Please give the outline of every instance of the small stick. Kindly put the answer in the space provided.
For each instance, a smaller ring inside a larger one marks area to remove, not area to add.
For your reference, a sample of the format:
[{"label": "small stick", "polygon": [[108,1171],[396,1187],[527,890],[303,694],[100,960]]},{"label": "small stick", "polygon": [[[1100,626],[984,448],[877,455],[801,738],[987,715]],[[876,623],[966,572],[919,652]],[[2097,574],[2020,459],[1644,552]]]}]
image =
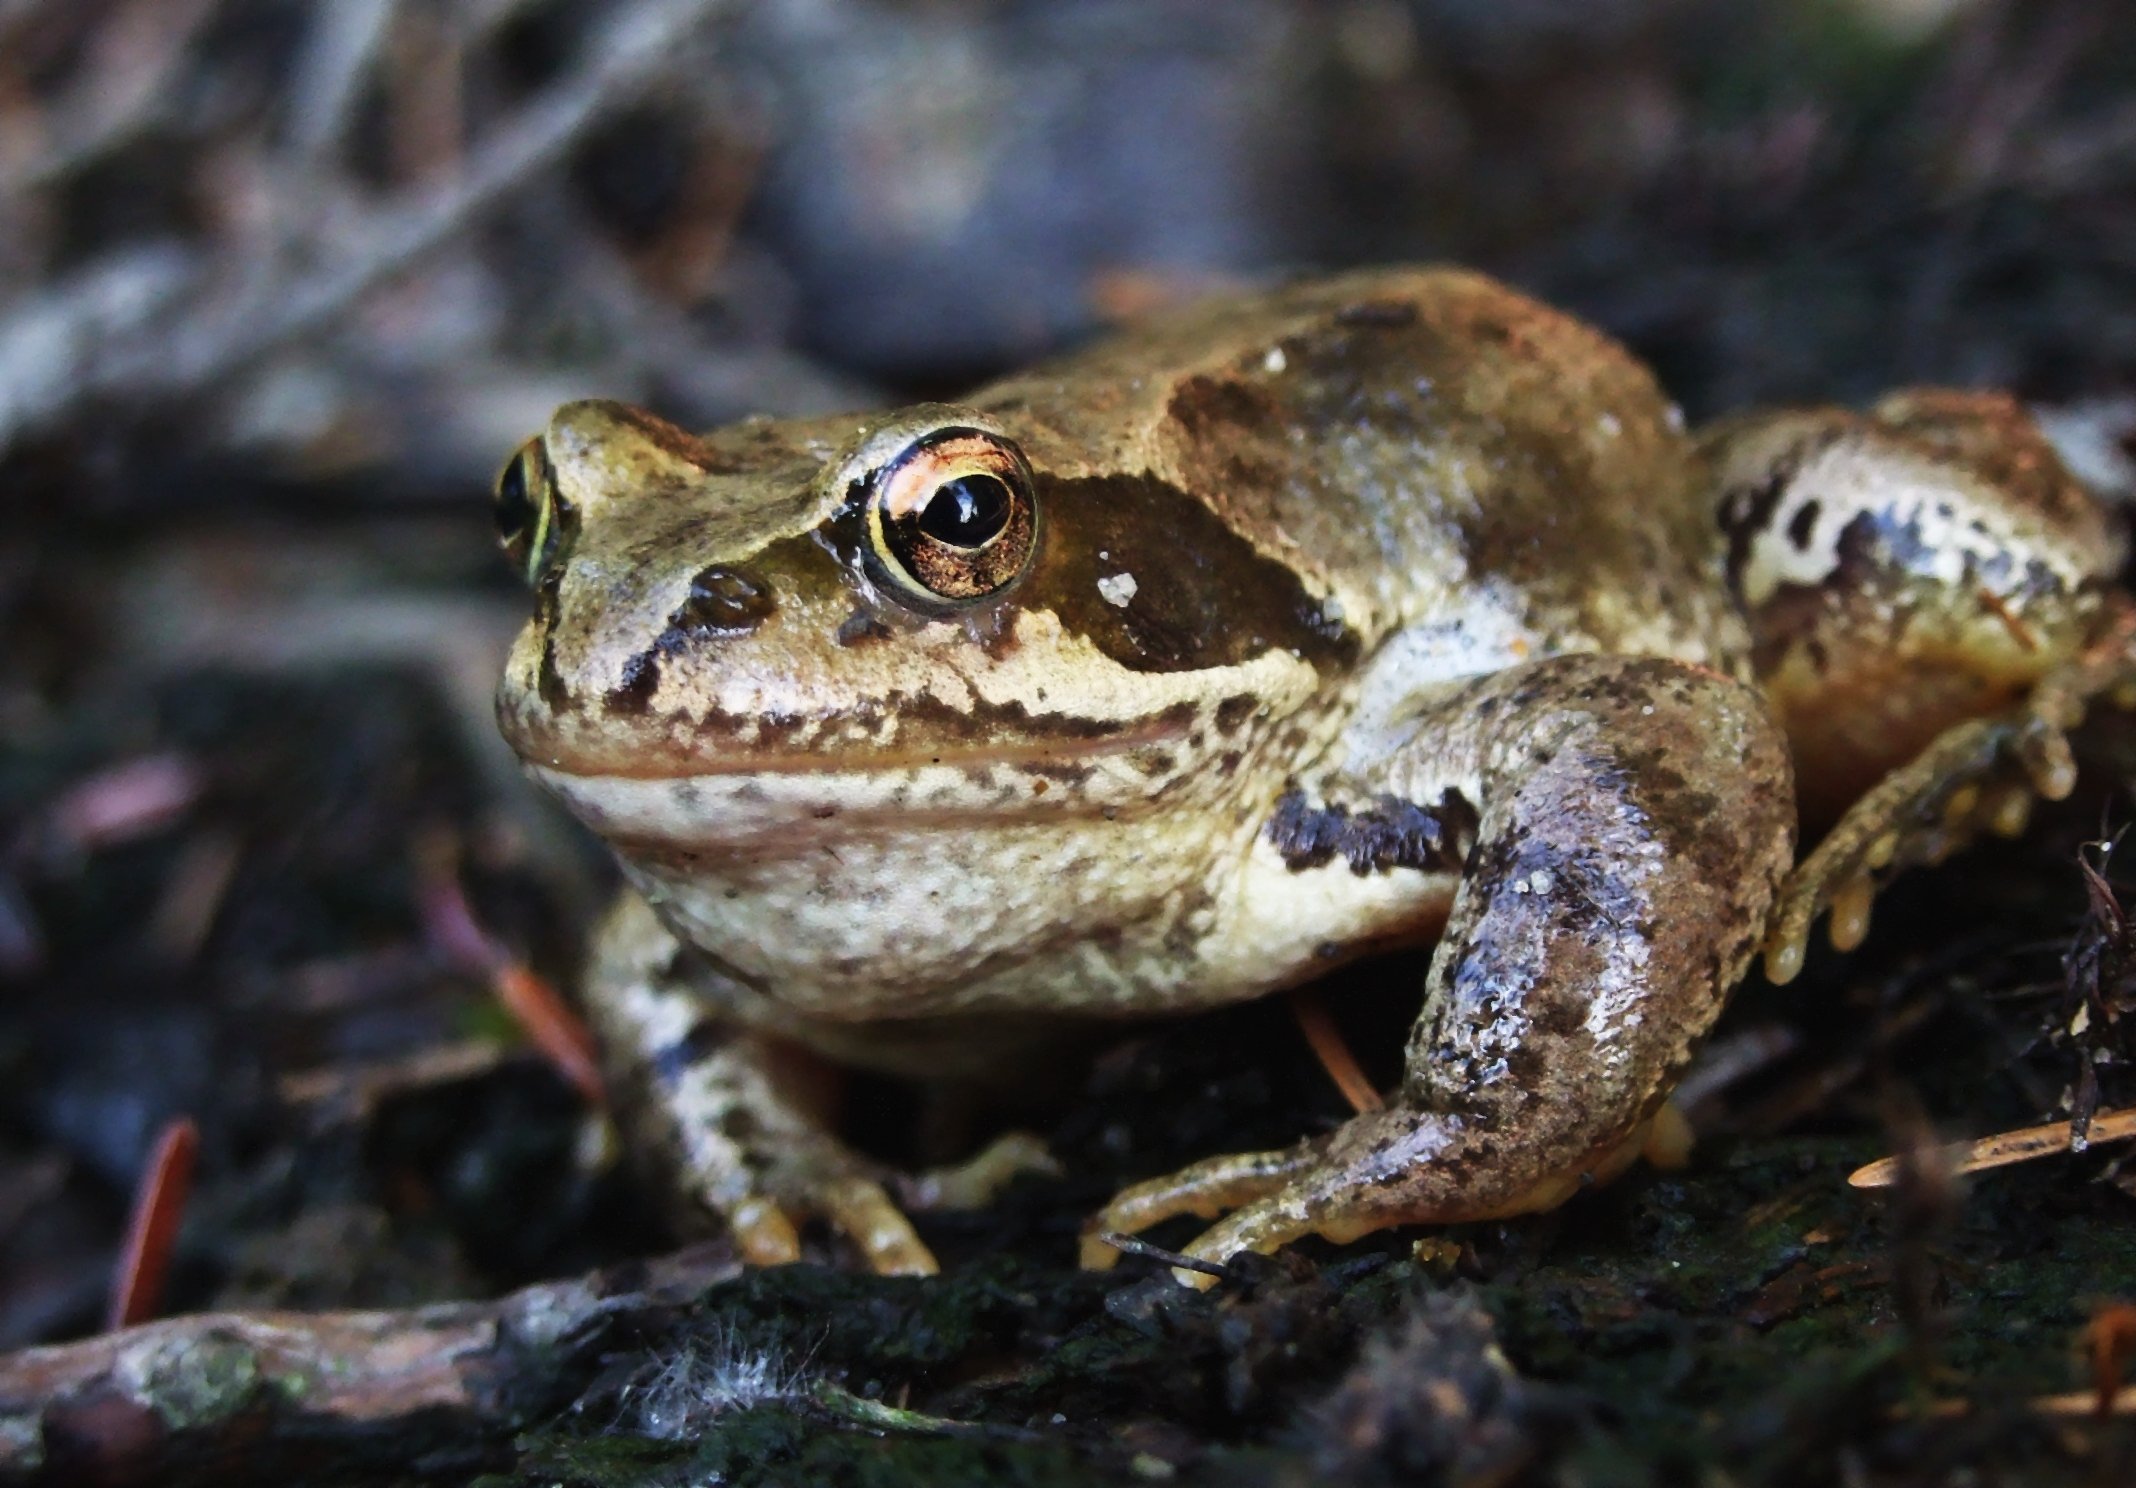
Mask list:
[{"label": "small stick", "polygon": [[[2071,1123],[2061,1122],[2000,1133],[1976,1141],[1951,1144],[1942,1150],[1952,1172],[1968,1173],[2026,1162],[2069,1150]],[[2090,1126],[2089,1144],[2136,1139],[2136,1108],[2096,1114]],[[1866,1165],[1849,1176],[1849,1186],[1867,1189],[1888,1187],[1896,1180],[1900,1159],[1891,1156]]]},{"label": "small stick", "polygon": [[1098,1236],[1102,1241],[1125,1254],[1137,1255],[1164,1262],[1175,1269],[1193,1272],[1222,1280],[1230,1280],[1232,1272],[1225,1266],[1165,1249],[1133,1236],[1118,1232],[1106,1232]]},{"label": "small stick", "polygon": [[177,1234],[191,1189],[199,1141],[198,1127],[191,1117],[179,1117],[167,1123],[161,1131],[137,1190],[107,1312],[106,1329],[115,1330],[146,1321],[160,1312]]},{"label": "small stick", "polygon": [[449,833],[435,833],[418,842],[416,850],[422,918],[431,943],[457,966],[487,980],[493,995],[539,1052],[594,1108],[606,1107],[608,1097],[592,1032],[552,985],[499,944],[478,922],[459,878],[457,845]]},{"label": "small stick", "polygon": [[1357,1114],[1362,1115],[1383,1109],[1384,1101],[1357,1063],[1346,1042],[1316,996],[1302,990],[1293,990],[1288,997],[1288,1003],[1302,1033],[1319,1062]]},{"label": "small stick", "polygon": [[491,976],[491,991],[539,1051],[590,1106],[599,1109],[607,1106],[607,1093],[593,1036],[584,1022],[549,981],[517,961],[509,961],[495,968]]}]

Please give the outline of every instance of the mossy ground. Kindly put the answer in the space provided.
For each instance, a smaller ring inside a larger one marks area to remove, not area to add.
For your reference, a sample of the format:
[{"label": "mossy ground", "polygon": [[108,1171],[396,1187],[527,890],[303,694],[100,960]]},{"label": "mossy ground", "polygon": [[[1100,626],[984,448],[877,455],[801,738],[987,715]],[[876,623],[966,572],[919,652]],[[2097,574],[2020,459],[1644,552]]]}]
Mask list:
[{"label": "mossy ground", "polygon": [[[606,1394],[529,1435],[515,1482],[1056,1482],[1166,1474],[1209,1483],[1512,1481],[1581,1483],[2113,1483],[2136,1469],[2136,1425],[2041,1414],[2032,1401],[2083,1387],[2080,1332],[2101,1302],[2136,1294],[2136,1232],[2108,1150],[1953,1181],[1929,1169],[1887,1192],[1850,1189],[1848,1174],[1937,1127],[1969,1135],[2035,1119],[2028,1095],[2066,1059],[2040,1037],[2039,1019],[2083,906],[2072,853],[2101,809],[2097,796],[2054,813],[2025,841],[1916,877],[1886,896],[1880,942],[1850,959],[1821,953],[1801,986],[1745,989],[1722,1034],[1785,1019],[1803,1039],[1795,1055],[1750,1082],[1681,1172],[1644,1171],[1547,1216],[1419,1238],[1406,1234],[1253,1267],[1208,1295],[1177,1291],[1143,1260],[1101,1277],[1067,1269],[1067,1227],[1104,1182],[1026,1183],[995,1213],[929,1228],[952,1268],[930,1283],[807,1271],[753,1275],[704,1299],[677,1335],[748,1340],[850,1389],[980,1433],[954,1437],[865,1430],[796,1401],[699,1419],[688,1442],[648,1443]],[[1339,1115],[1272,1009],[1218,1017],[1214,1032],[1161,1031],[1109,1066],[1083,1108],[1062,1118],[1063,1154],[1097,1167],[1153,1168],[1182,1125],[1251,1130],[1287,1109],[1319,1122]],[[1402,1340],[1419,1310],[1480,1310],[1516,1377],[1478,1389],[1475,1350]],[[1143,1094],[1185,1090],[1206,1104],[1166,1129]],[[2110,730],[2090,750],[2103,769],[2119,744]],[[1465,1461],[1462,1444],[1488,1438],[1493,1450]],[[676,1344],[647,1341],[647,1362]],[[1779,1130],[1749,1129],[1791,1111]]]}]

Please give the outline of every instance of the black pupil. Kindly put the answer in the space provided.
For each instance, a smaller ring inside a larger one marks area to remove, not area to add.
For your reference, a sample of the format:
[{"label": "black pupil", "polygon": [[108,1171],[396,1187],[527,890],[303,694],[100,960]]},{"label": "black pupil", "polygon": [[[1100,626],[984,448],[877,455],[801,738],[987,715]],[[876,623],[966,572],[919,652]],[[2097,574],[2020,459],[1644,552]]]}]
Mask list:
[{"label": "black pupil", "polygon": [[500,535],[508,540],[526,531],[533,519],[534,514],[526,483],[526,455],[522,453],[513,458],[499,479],[494,510],[495,522]]},{"label": "black pupil", "polygon": [[961,548],[979,548],[993,539],[1008,525],[1011,509],[1011,494],[1000,478],[977,473],[950,480],[938,487],[918,519],[919,531],[942,543]]}]

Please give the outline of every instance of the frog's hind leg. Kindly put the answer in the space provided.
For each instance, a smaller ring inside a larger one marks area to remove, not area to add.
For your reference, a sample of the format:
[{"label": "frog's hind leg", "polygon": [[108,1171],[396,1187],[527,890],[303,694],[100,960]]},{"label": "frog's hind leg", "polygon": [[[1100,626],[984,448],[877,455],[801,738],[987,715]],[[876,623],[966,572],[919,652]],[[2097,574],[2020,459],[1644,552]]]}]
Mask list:
[{"label": "frog's hind leg", "polygon": [[1123,1193],[1092,1228],[1133,1230],[1172,1214],[1245,1203],[1189,1246],[1188,1255],[1217,1262],[1240,1250],[1271,1251],[1310,1233],[1341,1242],[1387,1226],[1492,1219],[1551,1207],[1632,1162],[1647,1139],[1648,1124],[1754,953],[1792,849],[1793,805],[1784,741],[1758,698],[1745,687],[1702,669],[1660,659],[1589,656],[1540,661],[1481,682],[1440,706],[1414,764],[1416,798],[1429,799],[1452,777],[1480,794],[1478,836],[1432,966],[1397,1098],[1285,1153],[1213,1161]]},{"label": "frog's hind leg", "polygon": [[1877,883],[1908,864],[1940,860],[1980,831],[2019,832],[2035,796],[2063,797],[2075,784],[2067,735],[2093,697],[2121,689],[2132,676],[2129,603],[2112,585],[2123,547],[2105,510],[2076,482],[2022,405],[2006,395],[1922,387],[1892,394],[1866,414],[1827,408],[1762,412],[1726,419],[1701,435],[1728,549],[1727,572],[1750,628],[1759,683],[1789,735],[1806,825],[1829,833],[1793,876],[1774,918],[1765,955],[1769,977],[1783,983],[1800,971],[1813,919],[1829,908],[1832,940],[1844,950],[1862,939]]},{"label": "frog's hind leg", "polygon": [[2082,723],[2089,704],[2104,695],[2122,706],[2136,705],[2136,612],[2123,611],[2086,653],[2043,677],[2020,704],[2000,714],[1954,725],[1855,801],[1790,876],[1772,916],[1763,958],[1768,979],[1784,985],[1803,967],[1813,922],[1829,909],[1829,936],[1836,949],[1852,950],[1866,935],[1871,904],[1880,885],[1911,865],[1941,862],[1983,832],[2012,837],[2024,831],[2033,797],[2063,800],[2075,786],[2076,768],[2067,732]]},{"label": "frog's hind leg", "polygon": [[882,1274],[933,1274],[939,1267],[871,1166],[837,1140],[825,1127],[817,1068],[804,1052],[748,1028],[666,972],[677,945],[638,896],[629,895],[612,912],[595,946],[589,1011],[642,1146],[663,1162],[683,1197],[724,1220],[744,1260],[761,1266],[801,1259],[800,1221],[819,1217],[846,1236],[872,1270]]}]

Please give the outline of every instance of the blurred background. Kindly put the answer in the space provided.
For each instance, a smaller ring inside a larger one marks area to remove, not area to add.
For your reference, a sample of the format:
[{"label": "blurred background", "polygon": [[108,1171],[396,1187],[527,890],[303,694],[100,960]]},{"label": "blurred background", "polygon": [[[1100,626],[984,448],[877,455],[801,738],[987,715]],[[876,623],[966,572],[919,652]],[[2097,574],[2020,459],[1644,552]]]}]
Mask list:
[{"label": "blurred background", "polygon": [[[488,689],[525,602],[489,538],[486,488],[500,461],[566,397],[623,397],[687,425],[943,394],[1184,296],[1323,266],[1432,258],[1473,263],[1599,322],[1648,358],[1695,418],[1761,399],[1859,399],[1906,379],[2014,386],[2077,429],[2102,489],[2125,482],[2136,367],[2136,9],[2121,0],[629,0],[625,0],[0,0],[0,1348],[95,1328],[129,1197],[156,1132],[180,1112],[201,1122],[203,1163],[171,1303],[385,1303],[485,1291],[645,1247],[658,1226],[581,1147],[574,1095],[523,1048],[488,993],[495,947],[568,986],[578,939],[607,888],[599,857],[526,796],[488,721]],[[2041,1045],[2011,1104],[2050,1105],[2069,1051]],[[1263,1089],[1276,1131],[1297,1112]]]}]

